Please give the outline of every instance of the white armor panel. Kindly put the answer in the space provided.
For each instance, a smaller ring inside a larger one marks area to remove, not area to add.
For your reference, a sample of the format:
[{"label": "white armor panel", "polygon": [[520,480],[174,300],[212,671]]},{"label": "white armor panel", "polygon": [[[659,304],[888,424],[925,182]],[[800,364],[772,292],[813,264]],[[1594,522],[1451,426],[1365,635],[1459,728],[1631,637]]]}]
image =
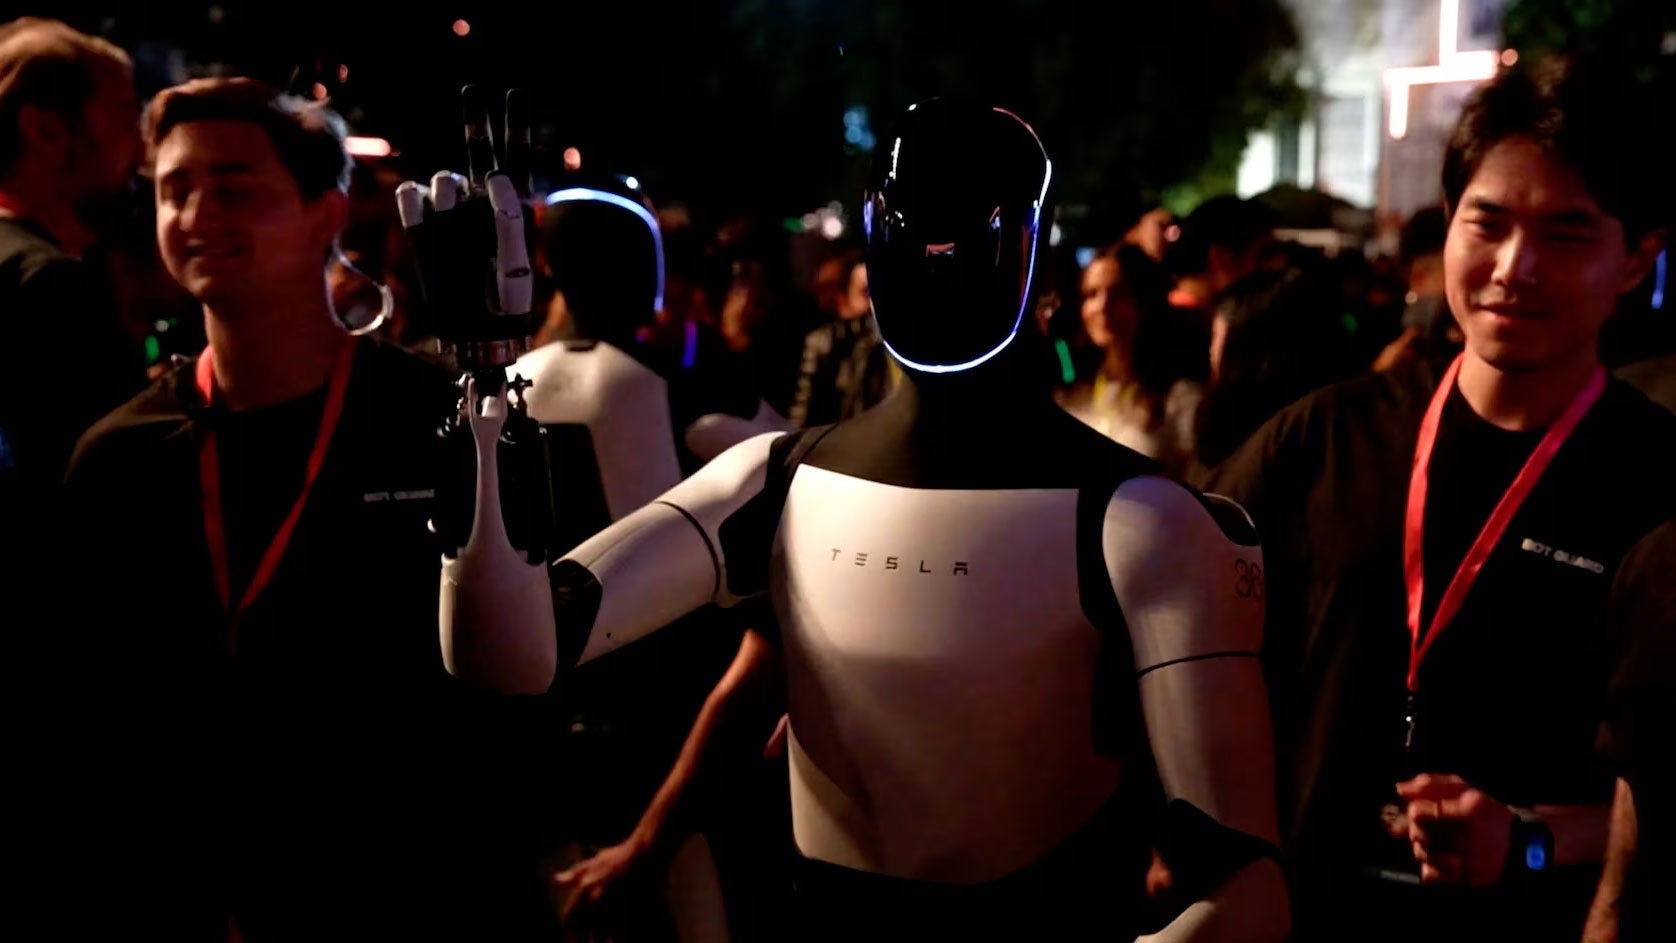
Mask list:
[{"label": "white armor panel", "polygon": [[611,520],[619,519],[657,497],[681,479],[666,382],[661,376],[614,346],[601,342],[573,349],[564,343],[548,344],[525,355],[508,371],[535,384],[527,391],[528,414],[542,424],[578,424],[588,427]]},{"label": "white armor panel", "polygon": [[909,878],[964,884],[993,879],[1029,864],[1086,823],[1117,788],[1118,764],[1095,751],[1092,703],[1100,635],[1082,611],[1077,584],[1075,490],[944,491],[885,485],[806,465],[793,478],[774,552],[773,586],[784,646],[793,743],[791,768],[794,830],[802,854],[844,866]]}]

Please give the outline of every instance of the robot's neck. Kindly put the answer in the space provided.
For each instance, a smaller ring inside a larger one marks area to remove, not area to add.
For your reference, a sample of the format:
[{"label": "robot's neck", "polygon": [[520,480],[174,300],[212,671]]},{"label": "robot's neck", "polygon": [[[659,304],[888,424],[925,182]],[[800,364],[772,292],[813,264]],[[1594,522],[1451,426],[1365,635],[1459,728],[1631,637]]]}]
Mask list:
[{"label": "robot's neck", "polygon": [[1096,438],[1103,447],[1111,444],[1059,408],[1052,400],[1050,388],[1030,371],[1031,358],[1023,352],[959,374],[930,374],[907,371],[908,378],[886,402],[839,426],[818,445],[810,460],[824,468],[861,478],[908,487],[935,488],[1002,488],[1055,486],[1085,463],[1075,458]]},{"label": "robot's neck", "polygon": [[1050,391],[1031,368],[1032,364],[1019,343],[1015,344],[998,357],[975,368],[952,373],[931,373],[905,368],[906,381],[901,392],[914,407],[914,412],[928,428],[974,424],[990,424],[1009,417],[1024,417],[1038,414],[1045,408],[1053,408]]}]

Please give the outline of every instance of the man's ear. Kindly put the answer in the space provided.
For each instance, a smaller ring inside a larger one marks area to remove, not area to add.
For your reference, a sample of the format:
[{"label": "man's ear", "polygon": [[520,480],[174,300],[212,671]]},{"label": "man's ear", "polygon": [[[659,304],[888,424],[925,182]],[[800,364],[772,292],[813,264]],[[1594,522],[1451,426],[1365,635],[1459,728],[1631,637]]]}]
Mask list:
[{"label": "man's ear", "polygon": [[1655,266],[1660,253],[1664,251],[1667,245],[1667,230],[1660,228],[1654,229],[1643,235],[1637,244],[1631,248],[1624,278],[1619,287],[1619,295],[1632,291],[1644,281]]},{"label": "man's ear", "polygon": [[63,116],[51,110],[32,104],[24,104],[19,109],[16,117],[19,139],[21,144],[20,153],[40,153],[51,154],[68,146],[69,129]]}]

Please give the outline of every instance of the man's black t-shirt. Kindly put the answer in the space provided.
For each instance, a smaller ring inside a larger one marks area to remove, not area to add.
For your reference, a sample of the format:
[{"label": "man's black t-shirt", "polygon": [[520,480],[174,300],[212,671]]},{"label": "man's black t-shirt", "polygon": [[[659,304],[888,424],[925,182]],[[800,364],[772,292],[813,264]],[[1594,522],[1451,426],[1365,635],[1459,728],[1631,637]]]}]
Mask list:
[{"label": "man's black t-shirt", "polygon": [[101,421],[81,442],[69,474],[73,568],[85,576],[85,594],[72,601],[65,661],[85,699],[73,705],[90,750],[80,761],[99,833],[83,836],[89,861],[114,855],[139,867],[118,887],[128,929],[160,929],[169,939],[200,936],[231,910],[247,938],[507,938],[544,903],[534,871],[519,871],[505,838],[515,835],[522,777],[513,766],[523,714],[504,701],[463,689],[442,668],[436,618],[440,555],[426,532],[434,488],[434,428],[455,405],[448,377],[396,349],[361,341],[341,417],[291,541],[268,585],[233,624],[214,587],[205,534],[198,460],[206,429],[216,431],[233,597],[238,598],[300,490],[325,393],[238,415],[202,402],[188,364]]},{"label": "man's black t-shirt", "polygon": [[[1613,381],[1552,462],[1492,553],[1458,612],[1420,667],[1413,749],[1404,751],[1408,634],[1402,554],[1404,510],[1418,430],[1441,371],[1419,364],[1322,390],[1282,412],[1209,477],[1205,490],[1230,496],[1251,510],[1264,543],[1269,606],[1265,650],[1276,733],[1283,838],[1293,881],[1298,938],[1343,939],[1341,919],[1369,906],[1369,893],[1425,924],[1425,914],[1452,914],[1462,934],[1533,927],[1539,939],[1577,937],[1597,869],[1558,870],[1540,882],[1457,898],[1447,888],[1415,890],[1392,870],[1415,871],[1406,841],[1389,838],[1379,817],[1397,782],[1420,772],[1454,773],[1511,805],[1606,803],[1611,799],[1612,771],[1592,746],[1604,695],[1607,642],[1600,622],[1610,581],[1624,552],[1676,508],[1676,493],[1656,487],[1676,470],[1676,419],[1621,382]],[[1430,479],[1442,506],[1428,508],[1425,546],[1428,615],[1469,545],[1535,443],[1524,437],[1494,434],[1461,403],[1445,413]],[[1356,932],[1399,934],[1401,922],[1362,915]]]},{"label": "man's black t-shirt", "polygon": [[[35,618],[41,607],[52,607],[56,598],[47,547],[57,530],[59,491],[66,463],[79,435],[145,385],[139,356],[118,322],[115,303],[96,271],[59,247],[47,230],[19,217],[0,217],[0,335],[3,339],[4,366],[0,368],[0,625],[6,628],[8,662],[16,668],[4,687],[7,716],[35,720],[54,693],[42,666],[51,656],[46,644],[57,628]],[[47,909],[60,906],[47,898],[65,886],[48,860],[59,854],[57,833],[39,816],[25,815],[7,835],[19,861],[31,861],[26,880],[11,897]],[[30,769],[33,760],[55,755],[59,749],[52,724],[19,723],[9,738],[16,767]],[[56,790],[44,779],[19,778],[11,785],[25,794],[16,807],[28,809],[53,800]]]},{"label": "man's black t-shirt", "polygon": [[1464,558],[1503,495],[1542,438],[1542,431],[1514,431],[1502,429],[1476,415],[1456,388],[1450,392],[1442,414],[1428,472],[1422,556],[1424,567],[1421,628],[1423,640],[1430,629],[1439,603]]},{"label": "man's black t-shirt", "polygon": [[1675,519],[1649,534],[1625,557],[1613,589],[1608,621],[1618,657],[1599,745],[1616,762],[1618,774],[1631,784],[1637,818],[1637,844],[1621,907],[1623,941],[1658,940],[1670,932],[1670,916],[1662,894],[1676,884],[1676,811],[1670,802],[1676,795],[1676,523]]},{"label": "man's black t-shirt", "polygon": [[40,580],[41,545],[52,532],[58,488],[77,438],[92,424],[144,387],[144,375],[138,353],[119,323],[115,303],[101,275],[61,248],[44,228],[21,218],[0,217],[0,337],[4,337],[5,365],[0,371],[0,536],[0,619],[20,617],[19,600],[28,598],[27,588]]},{"label": "man's black t-shirt", "polygon": [[308,458],[322,418],[327,391],[321,389],[297,399],[250,412],[221,412],[216,421],[217,446],[222,484],[222,505],[228,549],[229,592],[232,599],[242,598],[272,538],[291,509],[304,484]]},{"label": "man's black t-shirt", "polygon": [[103,415],[136,393],[145,383],[138,351],[123,332],[107,284],[83,262],[63,251],[43,228],[17,217],[0,217],[0,334],[6,338],[7,366],[0,374],[0,489],[18,478],[37,484],[57,485],[77,438]]}]

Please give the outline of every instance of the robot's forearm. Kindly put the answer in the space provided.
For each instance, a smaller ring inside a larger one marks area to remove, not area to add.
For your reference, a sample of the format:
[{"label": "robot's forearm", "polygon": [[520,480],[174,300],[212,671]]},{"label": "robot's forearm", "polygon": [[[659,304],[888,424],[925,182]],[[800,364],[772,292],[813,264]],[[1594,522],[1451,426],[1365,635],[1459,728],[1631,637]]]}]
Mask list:
[{"label": "robot's forearm", "polygon": [[[473,493],[475,516],[470,538],[456,557],[444,559],[442,642],[449,671],[475,683],[514,694],[547,691],[560,672],[637,640],[710,602],[728,603],[740,597],[724,578],[727,541],[721,537],[721,525],[762,491],[773,435],[764,435],[740,444],[658,499],[601,531],[548,567],[515,548],[497,510],[502,504],[494,450],[494,415],[469,417],[478,456],[478,481]],[[750,532],[747,544],[731,543],[735,550],[766,555],[766,536]]]},{"label": "robot's forearm", "polygon": [[[1163,479],[1135,479],[1119,488],[1107,512],[1104,550],[1129,631],[1148,736],[1160,781],[1170,803],[1154,841],[1173,875],[1164,913],[1175,915],[1162,939],[1282,939],[1286,928],[1285,888],[1274,863],[1278,838],[1273,790],[1274,765],[1267,695],[1259,658],[1262,647],[1262,555],[1248,517],[1233,504],[1198,496]],[[1252,883],[1273,884],[1274,902],[1250,890]],[[1273,881],[1252,877],[1273,872]]]},{"label": "robot's forearm", "polygon": [[[543,693],[549,688],[558,668],[555,614],[541,529],[529,527],[530,510],[544,504],[538,475],[528,467],[532,453],[538,465],[541,457],[540,441],[524,442],[503,435],[509,423],[525,419],[505,388],[480,396],[477,379],[467,381],[457,424],[443,432],[444,469],[438,490],[435,528],[444,545],[439,609],[442,651],[446,668],[461,679],[495,690],[521,694]],[[523,523],[508,529],[507,509],[524,512],[512,519]]]},{"label": "robot's forearm", "polygon": [[1247,865],[1205,896],[1189,906],[1159,932],[1140,937],[1136,943],[1222,943],[1226,941],[1277,942],[1287,938],[1290,931],[1290,914],[1285,882],[1278,862],[1272,858],[1262,858]]}]

